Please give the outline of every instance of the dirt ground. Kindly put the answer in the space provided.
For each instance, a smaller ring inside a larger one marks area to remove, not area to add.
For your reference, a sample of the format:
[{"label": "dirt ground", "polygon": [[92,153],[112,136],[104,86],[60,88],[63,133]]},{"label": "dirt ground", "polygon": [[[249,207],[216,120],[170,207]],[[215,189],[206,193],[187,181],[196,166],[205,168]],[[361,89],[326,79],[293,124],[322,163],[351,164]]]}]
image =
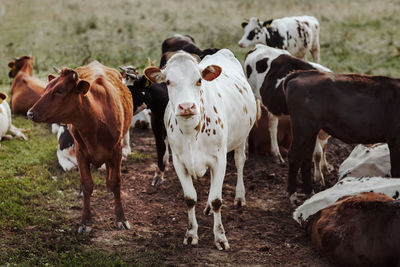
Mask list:
[{"label": "dirt ground", "polygon": [[[285,189],[288,169],[287,164],[281,165],[273,163],[268,156],[250,156],[245,165],[244,171],[247,206],[240,208],[233,207],[236,181],[236,170],[233,158],[229,156],[223,191],[223,199],[222,218],[231,250],[219,252],[213,245],[213,217],[203,215],[209,188],[209,180],[208,175],[194,182],[198,197],[196,208],[196,214],[199,226],[199,245],[195,247],[187,247],[182,244],[187,225],[187,211],[180,183],[175,173],[171,161],[166,175],[166,182],[156,189],[150,185],[154,174],[156,154],[154,139],[151,130],[135,130],[132,136],[132,149],[151,155],[151,158],[138,162],[123,165],[122,173],[123,177],[122,192],[126,216],[131,224],[132,229],[128,231],[120,231],[115,228],[112,198],[105,192],[95,191],[92,198],[92,207],[94,222],[92,245],[116,254],[121,247],[129,248],[133,251],[142,251],[151,250],[158,251],[166,257],[162,259],[167,265],[212,265],[235,266],[251,265],[270,266],[332,266],[330,262],[314,250],[304,231],[292,218],[292,212]],[[335,168],[335,172],[326,176],[327,186],[333,185],[336,180],[338,167],[351,151],[351,146],[331,138],[328,147],[327,159]],[[69,211],[71,222],[77,224],[80,220],[81,208],[81,204]]]}]

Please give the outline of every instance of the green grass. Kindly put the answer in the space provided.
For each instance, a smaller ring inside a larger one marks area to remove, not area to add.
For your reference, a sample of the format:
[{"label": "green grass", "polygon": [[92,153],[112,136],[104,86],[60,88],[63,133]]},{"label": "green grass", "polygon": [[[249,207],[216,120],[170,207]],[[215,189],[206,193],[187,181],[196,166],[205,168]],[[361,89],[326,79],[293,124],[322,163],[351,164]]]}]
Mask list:
[{"label": "green grass", "polygon": [[[8,77],[8,61],[14,57],[32,53],[36,58],[35,75],[45,80],[53,65],[75,67],[95,59],[113,68],[125,64],[133,64],[142,70],[147,64],[147,58],[159,60],[162,41],[176,32],[192,35],[200,47],[228,47],[242,62],[247,49],[239,48],[237,44],[242,35],[241,23],[243,19],[257,16],[261,19],[307,14],[316,16],[321,24],[321,63],[337,72],[355,72],[400,77],[400,2],[393,0],[382,1],[362,0],[353,1],[271,0],[218,1],[172,0],[158,1],[120,0],[116,1],[98,0],[72,0],[66,1],[36,0],[8,0],[0,2],[7,9],[0,21],[0,91],[8,92],[11,81]],[[90,236],[78,236],[70,225],[64,211],[74,205],[82,205],[75,195],[79,184],[77,172],[64,173],[58,165],[56,154],[56,137],[50,133],[50,126],[41,124],[34,124],[17,115],[13,120],[16,126],[29,130],[27,142],[15,139],[1,142],[0,155],[0,264],[37,265],[108,265],[162,265],[163,255],[153,251],[140,252],[132,251],[115,254],[91,246]],[[95,186],[105,191],[104,175],[94,171]],[[150,156],[134,152],[128,159],[128,163],[145,160]]]}]

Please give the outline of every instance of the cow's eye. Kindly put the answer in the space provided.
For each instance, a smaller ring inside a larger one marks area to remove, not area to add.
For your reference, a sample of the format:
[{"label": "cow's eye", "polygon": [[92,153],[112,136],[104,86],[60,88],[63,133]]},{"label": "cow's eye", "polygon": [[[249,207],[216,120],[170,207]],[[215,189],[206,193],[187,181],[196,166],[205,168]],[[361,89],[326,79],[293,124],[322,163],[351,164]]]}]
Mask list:
[{"label": "cow's eye", "polygon": [[166,82],[167,85],[170,85],[170,81],[168,79]]},{"label": "cow's eye", "polygon": [[201,78],[196,82],[196,86],[201,86],[202,79]]},{"label": "cow's eye", "polygon": [[64,94],[65,90],[61,89],[57,89],[56,91],[55,89],[55,93],[56,95],[60,95]]}]

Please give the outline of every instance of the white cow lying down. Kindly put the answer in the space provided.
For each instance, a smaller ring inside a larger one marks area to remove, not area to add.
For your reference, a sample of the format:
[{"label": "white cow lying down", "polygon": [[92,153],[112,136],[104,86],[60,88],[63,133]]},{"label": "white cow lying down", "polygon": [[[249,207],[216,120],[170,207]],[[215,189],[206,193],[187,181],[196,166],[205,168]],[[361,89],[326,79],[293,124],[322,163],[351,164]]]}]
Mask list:
[{"label": "white cow lying down", "polygon": [[389,149],[387,144],[383,143],[379,143],[371,146],[359,145],[356,146],[346,160],[344,160],[339,169],[339,181],[346,177],[391,177],[391,170]]},{"label": "white cow lying down", "polygon": [[[11,139],[12,135],[25,140],[27,140],[26,136],[21,132],[21,130],[14,126],[11,122],[11,110],[9,105],[7,101],[6,102],[7,96],[8,95],[0,91],[0,140],[3,139]],[[7,136],[8,131],[11,135],[8,135]]]},{"label": "white cow lying down", "polygon": [[346,177],[327,190],[322,191],[314,195],[309,199],[307,200],[293,212],[293,218],[301,225],[308,217],[329,206],[336,202],[340,198],[344,196],[358,194],[362,192],[371,192],[382,193],[397,200],[399,198],[400,186],[400,178],[368,177],[364,178]]}]

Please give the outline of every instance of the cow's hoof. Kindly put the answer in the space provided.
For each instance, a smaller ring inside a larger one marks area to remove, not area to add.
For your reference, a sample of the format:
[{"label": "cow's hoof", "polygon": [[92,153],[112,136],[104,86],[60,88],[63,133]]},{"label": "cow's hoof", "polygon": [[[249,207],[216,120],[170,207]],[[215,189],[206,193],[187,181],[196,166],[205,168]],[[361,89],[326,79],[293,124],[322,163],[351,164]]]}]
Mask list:
[{"label": "cow's hoof", "polygon": [[185,237],[184,238],[183,244],[185,245],[189,245],[196,246],[198,245],[198,236],[196,234],[192,234],[186,233]]},{"label": "cow's hoof", "polygon": [[204,210],[203,209],[203,214],[206,215],[211,215],[211,206],[208,202],[207,204]]},{"label": "cow's hoof", "polygon": [[91,232],[92,228],[93,227],[89,226],[82,224],[84,225],[79,226],[78,231],[79,234],[86,232],[87,233]]},{"label": "cow's hoof", "polygon": [[229,244],[225,236],[223,238],[219,238],[215,240],[215,245],[217,249],[221,251],[224,250],[229,250],[230,248]]},{"label": "cow's hoof", "polygon": [[296,192],[294,193],[289,196],[289,200],[292,207],[297,207],[300,203],[299,194]]},{"label": "cow's hoof", "polygon": [[158,175],[154,176],[154,177],[151,184],[153,186],[159,186],[163,184],[164,180],[163,178]]},{"label": "cow's hoof", "polygon": [[235,206],[240,208],[241,207],[246,206],[246,200],[244,198],[238,197],[239,198],[235,198],[234,203]]},{"label": "cow's hoof", "polygon": [[123,221],[125,222],[117,222],[117,228],[121,230],[127,230],[131,229],[131,227],[128,221]]},{"label": "cow's hoof", "polygon": [[282,164],[282,166],[285,162],[285,161],[280,154],[278,155],[273,155],[273,162],[277,164]]}]

